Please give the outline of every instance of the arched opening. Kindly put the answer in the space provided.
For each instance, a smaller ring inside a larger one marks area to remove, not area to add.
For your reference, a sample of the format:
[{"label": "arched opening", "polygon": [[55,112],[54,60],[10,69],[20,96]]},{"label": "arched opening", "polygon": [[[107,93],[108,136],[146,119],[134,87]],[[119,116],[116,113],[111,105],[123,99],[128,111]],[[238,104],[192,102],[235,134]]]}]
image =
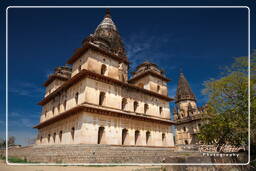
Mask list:
[{"label": "arched opening", "polygon": [[184,141],[187,146],[188,142],[188,141],[186,140]]},{"label": "arched opening", "polygon": [[51,135],[49,133],[48,135],[48,143],[50,143],[50,139]]},{"label": "arched opening", "polygon": [[64,111],[66,110],[66,101],[65,99],[63,103]]},{"label": "arched opening", "polygon": [[126,140],[126,138],[128,134],[128,130],[124,128],[123,130],[122,128],[122,145],[124,145]]},{"label": "arched opening", "polygon": [[239,149],[238,152],[239,153],[245,152],[245,149]]},{"label": "arched opening", "polygon": [[104,104],[105,96],[105,92],[100,92],[99,101],[99,105],[103,105]]},{"label": "arched opening", "polygon": [[157,85],[157,92],[160,93],[160,87],[161,86]]},{"label": "arched opening", "polygon": [[58,111],[56,112],[60,113],[60,104],[58,104],[57,109]]},{"label": "arched opening", "polygon": [[44,116],[45,114],[45,119],[47,116],[47,112],[46,110]]},{"label": "arched opening", "polygon": [[77,91],[75,95],[75,100],[76,104],[78,104],[78,100],[79,94]]},{"label": "arched opening", "polygon": [[126,105],[127,103],[127,99],[125,98],[122,99],[122,104],[121,109],[124,110],[125,110]]},{"label": "arched opening", "polygon": [[103,134],[104,136],[104,129],[106,128],[102,127],[99,127],[98,134],[98,144],[102,144]]},{"label": "arched opening", "polygon": [[56,133],[53,134],[53,140],[55,144],[56,137]]},{"label": "arched opening", "polygon": [[137,145],[140,134],[140,132],[141,131],[137,130],[135,132],[135,145]]},{"label": "arched opening", "polygon": [[150,132],[148,130],[146,133],[146,144],[149,145],[150,137]]},{"label": "arched opening", "polygon": [[80,73],[81,69],[81,65],[79,65],[78,70]]},{"label": "arched opening", "polygon": [[108,67],[104,64],[102,64],[101,69],[101,75],[105,75],[107,68]]},{"label": "arched opening", "polygon": [[163,109],[162,107],[159,107],[159,113],[161,116]]},{"label": "arched opening", "polygon": [[186,127],[183,127],[183,131],[186,132]]},{"label": "arched opening", "polygon": [[40,143],[42,143],[42,141],[43,137],[41,135],[40,139]]},{"label": "arched opening", "polygon": [[166,140],[166,136],[165,133],[162,133],[162,141],[164,144]]},{"label": "arched opening", "polygon": [[71,129],[71,136],[73,141],[74,141],[75,133],[75,128],[73,126]]},{"label": "arched opening", "polygon": [[60,131],[59,133],[59,137],[60,143],[62,140],[62,133],[64,132]]},{"label": "arched opening", "polygon": [[148,104],[144,104],[144,114],[146,114],[148,110],[149,107]]},{"label": "arched opening", "polygon": [[52,113],[54,116],[54,107],[52,107]]},{"label": "arched opening", "polygon": [[133,104],[134,110],[135,113],[138,107],[138,102],[136,101],[135,100]]}]

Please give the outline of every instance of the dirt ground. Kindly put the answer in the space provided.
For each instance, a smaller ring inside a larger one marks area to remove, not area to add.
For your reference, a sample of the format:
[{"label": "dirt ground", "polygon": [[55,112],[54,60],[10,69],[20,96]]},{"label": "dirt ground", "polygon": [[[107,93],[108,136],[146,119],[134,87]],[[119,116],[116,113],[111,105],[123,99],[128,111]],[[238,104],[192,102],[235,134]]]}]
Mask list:
[{"label": "dirt ground", "polygon": [[4,160],[0,160],[0,171],[160,171],[161,166],[114,166],[106,167],[80,166],[17,166],[7,165]]}]

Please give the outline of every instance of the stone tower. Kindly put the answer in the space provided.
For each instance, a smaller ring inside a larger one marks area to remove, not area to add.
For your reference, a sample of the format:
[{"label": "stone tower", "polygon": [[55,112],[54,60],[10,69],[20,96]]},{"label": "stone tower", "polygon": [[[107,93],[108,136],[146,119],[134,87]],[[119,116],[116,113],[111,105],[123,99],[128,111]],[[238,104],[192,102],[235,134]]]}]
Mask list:
[{"label": "stone tower", "polygon": [[195,144],[199,143],[197,139],[196,134],[199,133],[199,129],[202,124],[203,120],[202,119],[203,114],[206,113],[205,108],[206,107],[197,107],[196,100],[196,98],[188,82],[183,73],[180,73],[176,94],[174,113],[174,119],[176,122],[176,144]]}]

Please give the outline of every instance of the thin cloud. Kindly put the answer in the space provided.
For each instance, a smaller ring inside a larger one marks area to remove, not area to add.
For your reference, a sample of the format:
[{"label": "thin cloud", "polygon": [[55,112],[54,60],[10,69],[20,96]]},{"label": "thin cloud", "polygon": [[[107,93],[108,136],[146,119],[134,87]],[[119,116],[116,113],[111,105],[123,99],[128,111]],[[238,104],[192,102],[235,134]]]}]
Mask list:
[{"label": "thin cloud", "polygon": [[[131,69],[134,70],[136,66],[137,66],[145,61],[148,61],[156,63],[165,63],[165,61],[169,60],[170,54],[167,53],[169,52],[164,52],[164,49],[170,44],[172,39],[171,40],[172,35],[166,34],[168,35],[149,36],[143,32],[139,32],[139,33],[129,35],[127,39],[125,39],[124,38],[126,47],[128,58],[129,56],[129,61],[131,61]],[[172,69],[176,66],[170,66]]]},{"label": "thin cloud", "polygon": [[20,113],[16,112],[10,112],[8,116],[13,117],[18,117],[22,116]]},{"label": "thin cloud", "polygon": [[21,118],[22,119],[13,120],[9,120],[8,124],[9,128],[18,128],[16,127],[23,128],[32,128],[36,123],[37,122],[31,119]]},{"label": "thin cloud", "polygon": [[35,121],[31,120],[32,119],[27,119],[23,118],[22,120],[21,118],[21,124],[25,126],[30,128],[34,126],[35,125]]},{"label": "thin cloud", "polygon": [[[20,96],[35,97],[37,97],[39,93],[43,93],[43,89],[39,86],[28,82],[18,82],[14,84],[11,84],[10,88],[9,86],[9,92]],[[13,86],[11,85],[15,85],[15,87]]]},{"label": "thin cloud", "polygon": [[9,118],[9,122],[8,124],[10,127],[14,127],[18,125],[21,128],[26,128],[24,127],[31,128],[38,122],[39,114],[39,113],[34,114],[30,112],[29,116],[27,113],[28,112],[18,112],[14,111],[16,112],[10,112],[8,116]]}]

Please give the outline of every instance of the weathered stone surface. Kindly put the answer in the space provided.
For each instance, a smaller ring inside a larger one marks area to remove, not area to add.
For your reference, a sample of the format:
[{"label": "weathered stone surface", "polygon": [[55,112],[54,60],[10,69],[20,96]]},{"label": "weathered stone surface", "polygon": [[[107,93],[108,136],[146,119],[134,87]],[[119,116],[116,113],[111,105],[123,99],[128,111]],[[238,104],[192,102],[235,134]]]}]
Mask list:
[{"label": "weathered stone surface", "polygon": [[[245,154],[241,153],[240,152],[239,157],[217,157],[203,156],[202,153],[196,152],[175,152],[174,148],[143,147],[121,146],[99,145],[48,145],[50,146],[42,145],[34,146],[16,148],[11,148],[8,152],[9,156],[14,157],[25,159],[32,162],[55,163],[246,163],[247,157]],[[5,155],[4,150],[0,151],[0,155]]]}]

